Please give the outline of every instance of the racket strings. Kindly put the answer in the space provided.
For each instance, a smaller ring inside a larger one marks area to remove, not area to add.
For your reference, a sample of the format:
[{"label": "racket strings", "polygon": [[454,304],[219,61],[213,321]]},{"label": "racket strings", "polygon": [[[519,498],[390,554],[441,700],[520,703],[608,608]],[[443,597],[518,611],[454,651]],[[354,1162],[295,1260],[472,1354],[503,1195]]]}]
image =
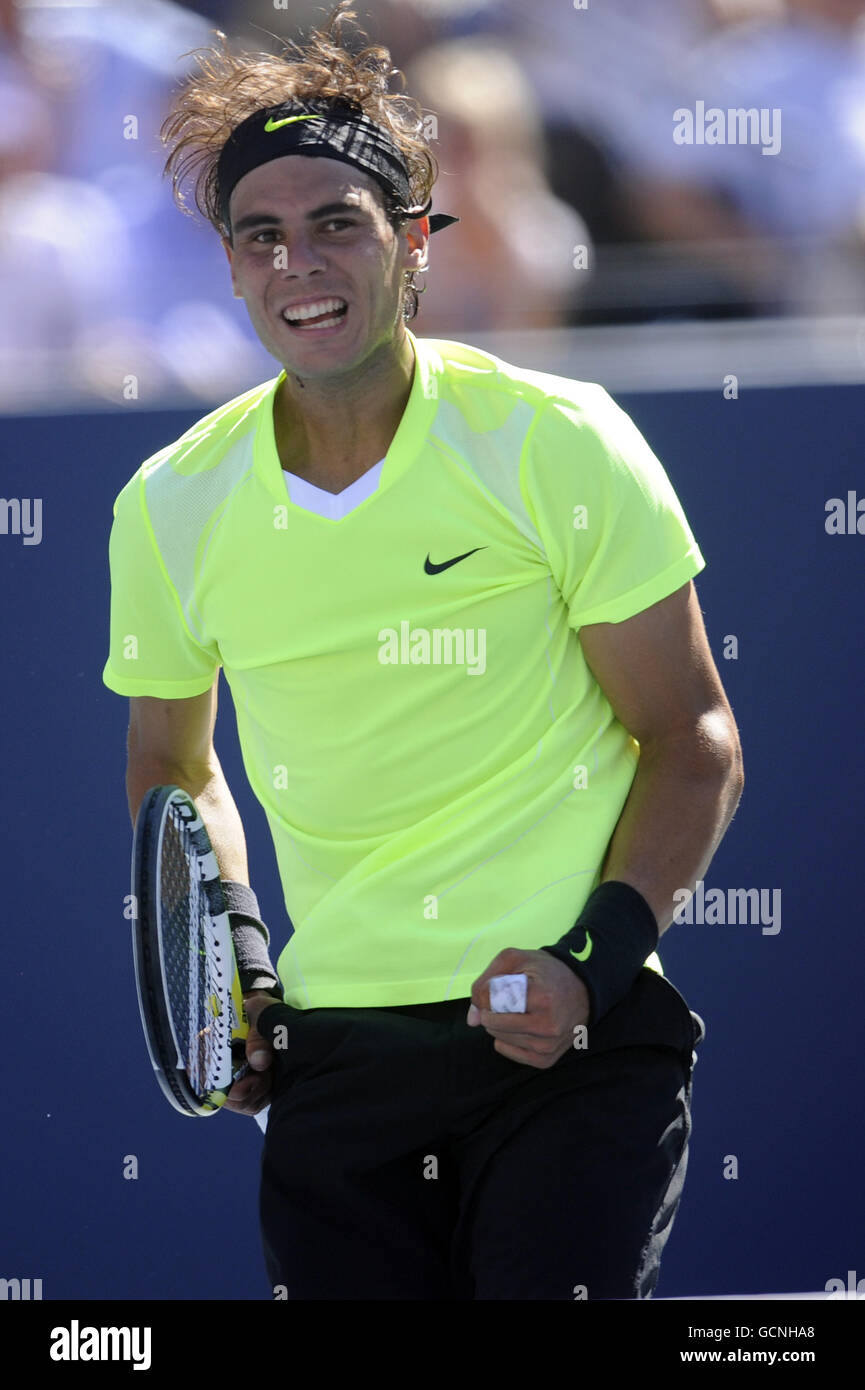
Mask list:
[{"label": "racket strings", "polygon": [[166,985],[180,1053],[193,1091],[201,1099],[227,1085],[231,1078],[231,1008],[229,966],[221,934],[214,921],[209,890],[216,867],[212,852],[202,852],[195,830],[170,806],[164,829],[160,887]]}]

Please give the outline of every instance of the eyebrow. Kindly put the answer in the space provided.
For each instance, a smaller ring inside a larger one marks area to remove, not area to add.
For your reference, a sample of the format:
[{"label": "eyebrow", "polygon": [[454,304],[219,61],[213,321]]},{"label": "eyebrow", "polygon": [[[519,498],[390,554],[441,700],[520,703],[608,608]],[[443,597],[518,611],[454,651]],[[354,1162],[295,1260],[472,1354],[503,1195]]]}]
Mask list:
[{"label": "eyebrow", "polygon": [[[234,233],[239,233],[255,227],[274,226],[279,226],[282,219],[272,213],[256,212],[245,215],[232,225]],[[340,212],[363,213],[364,209],[360,203],[356,202],[336,201],[319,206],[306,214],[306,220],[310,221],[325,216],[330,216]]]}]

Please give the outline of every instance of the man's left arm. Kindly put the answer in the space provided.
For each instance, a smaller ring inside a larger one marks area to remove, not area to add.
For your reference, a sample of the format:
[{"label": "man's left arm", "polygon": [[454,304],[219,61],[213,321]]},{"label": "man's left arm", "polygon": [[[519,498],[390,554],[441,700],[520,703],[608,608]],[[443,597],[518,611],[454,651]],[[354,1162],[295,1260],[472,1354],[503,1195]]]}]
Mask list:
[{"label": "man's left arm", "polygon": [[[693,580],[626,621],[581,626],[578,634],[586,661],[620,722],[640,744],[639,765],[604,859],[600,883],[628,884],[642,896],[655,918],[659,935],[668,928],[679,905],[673,894],[684,888],[691,892],[708,867],[738,805],[744,784],[741,748],[735,721],[711,654]],[[544,951],[528,952],[510,949],[500,953],[473,985],[469,1022],[482,1024],[496,1039],[495,1049],[511,1059],[540,1067],[550,1067],[571,1044],[574,1026],[590,1021],[589,994],[585,984],[566,964]],[[533,1028],[527,1033],[520,1016],[489,1012],[488,981],[492,975],[522,972],[528,974]]]},{"label": "man's left arm", "polygon": [[660,935],[668,928],[680,903],[673,896],[678,889],[692,891],[708,867],[739,803],[744,784],[743,762],[737,727],[711,653],[693,580],[672,595],[622,623],[599,623],[580,629],[579,638],[587,662],[619,721],[640,744],[640,757],[634,780],[606,853],[600,880],[628,882],[643,895],[656,917]]}]

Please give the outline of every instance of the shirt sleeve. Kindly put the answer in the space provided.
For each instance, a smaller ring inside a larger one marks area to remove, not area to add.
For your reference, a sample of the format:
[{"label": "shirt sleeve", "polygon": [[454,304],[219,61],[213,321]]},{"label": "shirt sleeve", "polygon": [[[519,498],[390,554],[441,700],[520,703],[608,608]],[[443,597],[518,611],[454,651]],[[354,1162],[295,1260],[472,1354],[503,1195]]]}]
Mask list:
[{"label": "shirt sleeve", "polygon": [[675,592],[705,567],[705,562],[666,472],[631,419],[600,386],[586,385],[581,401],[552,400],[540,409],[526,444],[522,472],[524,498],[543,543],[551,570],[569,611],[569,623],[575,630],[586,624],[623,621]]},{"label": "shirt sleeve", "polygon": [[192,636],[183,615],[179,598],[166,572],[147,512],[142,473],[140,469],[116,498],[109,542],[109,556],[111,587],[109,655],[101,676],[104,684],[119,695],[167,698],[187,698],[205,692],[213,683],[221,664],[217,648],[201,646]]}]

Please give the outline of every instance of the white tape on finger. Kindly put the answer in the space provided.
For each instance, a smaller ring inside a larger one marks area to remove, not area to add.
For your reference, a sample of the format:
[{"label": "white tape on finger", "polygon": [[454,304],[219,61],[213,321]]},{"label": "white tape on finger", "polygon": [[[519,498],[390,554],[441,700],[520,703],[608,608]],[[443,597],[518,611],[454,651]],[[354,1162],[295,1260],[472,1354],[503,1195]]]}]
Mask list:
[{"label": "white tape on finger", "polygon": [[491,1011],[506,1013],[526,1013],[527,977],[524,973],[492,977],[489,981]]}]

